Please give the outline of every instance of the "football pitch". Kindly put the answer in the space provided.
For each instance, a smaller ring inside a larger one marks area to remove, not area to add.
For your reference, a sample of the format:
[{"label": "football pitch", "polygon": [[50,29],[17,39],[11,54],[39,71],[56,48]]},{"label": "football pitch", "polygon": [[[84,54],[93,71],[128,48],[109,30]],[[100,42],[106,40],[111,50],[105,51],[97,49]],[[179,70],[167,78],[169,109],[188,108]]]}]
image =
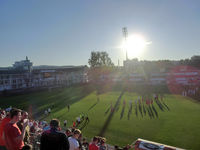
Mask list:
[{"label": "football pitch", "polygon": [[[186,149],[200,149],[200,104],[190,98],[178,95],[168,94],[164,95],[163,101],[159,100],[159,104],[154,101],[149,107],[143,100],[137,101],[139,94],[132,92],[112,91],[96,95],[96,91],[92,90],[88,91],[86,86],[81,86],[77,87],[73,87],[40,92],[8,97],[0,97],[0,108],[6,108],[10,106],[20,108],[28,111],[31,116],[35,119],[39,119],[48,121],[53,118],[56,118],[60,120],[62,127],[64,120],[67,120],[67,126],[70,127],[77,117],[83,114],[89,116],[89,122],[85,124],[84,121],[77,127],[82,129],[83,137],[85,137],[89,140],[96,135],[102,135],[107,138],[107,143],[114,145],[122,146],[133,143],[138,138],[140,138]],[[43,112],[49,108],[53,109],[52,110],[51,114],[46,117]],[[68,110],[67,105],[70,105],[70,110]],[[162,108],[158,105],[161,104]]]}]

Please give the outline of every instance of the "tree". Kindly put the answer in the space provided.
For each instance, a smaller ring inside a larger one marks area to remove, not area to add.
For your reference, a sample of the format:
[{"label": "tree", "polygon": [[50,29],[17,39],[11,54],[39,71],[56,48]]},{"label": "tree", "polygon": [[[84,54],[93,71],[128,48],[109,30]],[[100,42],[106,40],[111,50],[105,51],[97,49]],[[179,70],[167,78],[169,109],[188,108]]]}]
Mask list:
[{"label": "tree", "polygon": [[200,56],[196,55],[191,57],[191,61],[190,61],[192,66],[200,68]]},{"label": "tree", "polygon": [[91,54],[91,56],[89,60],[88,61],[88,62],[90,66],[90,67],[94,68],[92,67],[110,67],[114,66],[114,65],[111,60],[111,59],[108,55],[108,53],[104,51],[100,52],[98,51],[96,52],[92,51]]},{"label": "tree", "polygon": [[113,70],[113,68],[114,64],[112,63],[111,59],[108,55],[108,53],[103,51],[101,53],[100,51],[94,52],[95,51],[91,52],[91,56],[88,61],[90,68],[88,73],[90,82],[95,86],[97,93],[97,95],[103,91],[101,90],[106,88],[102,88],[102,82],[105,80],[103,79],[105,75],[109,75]]}]

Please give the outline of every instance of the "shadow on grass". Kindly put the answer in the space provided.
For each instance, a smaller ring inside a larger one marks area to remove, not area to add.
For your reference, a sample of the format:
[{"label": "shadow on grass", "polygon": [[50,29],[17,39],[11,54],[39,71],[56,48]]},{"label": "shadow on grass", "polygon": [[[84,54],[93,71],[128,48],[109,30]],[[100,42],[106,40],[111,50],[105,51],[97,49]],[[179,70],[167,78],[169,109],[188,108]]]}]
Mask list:
[{"label": "shadow on grass", "polygon": [[152,108],[157,118],[158,118],[158,114],[153,104],[152,103]]},{"label": "shadow on grass", "polygon": [[92,105],[88,110],[89,111],[95,107],[99,102],[98,100],[97,102]]},{"label": "shadow on grass", "polygon": [[148,107],[146,108],[148,113],[148,114],[151,120],[152,118],[152,116]]},{"label": "shadow on grass", "polygon": [[116,109],[119,104],[121,100],[121,96],[122,97],[124,93],[124,89],[119,96],[117,100],[113,109],[114,110],[110,112],[110,114],[104,124],[98,135],[100,136],[104,136],[105,133],[108,126],[109,125],[112,118]]},{"label": "shadow on grass", "polygon": [[60,110],[64,108],[66,108],[66,113],[68,112],[67,105],[71,105],[79,101],[90,94],[92,91],[93,93],[93,89],[88,88],[87,85],[82,86],[76,87],[65,88],[61,90],[57,90],[50,92],[46,92],[39,95],[38,98],[43,99],[39,101],[34,101],[33,97],[32,100],[32,104],[35,108],[40,107],[42,108],[34,110],[32,111],[34,112],[33,114],[35,118],[40,119],[43,117],[44,111],[50,108],[52,109],[52,113],[53,113]]},{"label": "shadow on grass", "polygon": [[105,115],[108,113],[111,108],[110,105],[105,112]]},{"label": "shadow on grass", "polygon": [[167,103],[166,105],[164,101],[162,101],[162,102],[167,109],[169,111],[170,111],[169,106],[168,108]]},{"label": "shadow on grass", "polygon": [[142,117],[143,117],[142,108],[141,103],[139,103],[139,110]]},{"label": "shadow on grass", "polygon": [[115,110],[117,113],[120,107],[120,101]]},{"label": "shadow on grass", "polygon": [[146,110],[144,104],[143,105],[143,110],[145,117],[146,115]]},{"label": "shadow on grass", "polygon": [[162,105],[159,100],[155,100],[156,104],[157,104],[161,111],[164,111],[164,109]]},{"label": "shadow on grass", "polygon": [[151,115],[153,119],[154,118],[154,114],[150,105],[149,106],[148,105],[149,109]]},{"label": "shadow on grass", "polygon": [[130,120],[130,116],[132,113],[132,104],[130,104],[130,107],[128,113],[128,120]]},{"label": "shadow on grass", "polygon": [[135,109],[135,113],[138,118],[138,114],[137,105],[136,103]]},{"label": "shadow on grass", "polygon": [[89,124],[89,120],[84,120],[84,121],[83,125],[79,128],[81,131]]}]

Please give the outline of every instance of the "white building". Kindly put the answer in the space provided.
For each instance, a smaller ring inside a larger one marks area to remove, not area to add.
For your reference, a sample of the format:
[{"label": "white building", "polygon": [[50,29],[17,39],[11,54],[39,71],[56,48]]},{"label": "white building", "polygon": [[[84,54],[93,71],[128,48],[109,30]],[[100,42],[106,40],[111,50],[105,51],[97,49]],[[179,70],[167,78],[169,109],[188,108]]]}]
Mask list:
[{"label": "white building", "polygon": [[26,60],[18,61],[20,62],[15,62],[12,67],[4,68],[0,68],[0,91],[9,90],[14,90],[31,88],[44,87],[49,87],[68,86],[74,84],[87,83],[88,81],[87,70],[87,66],[45,66],[33,67],[32,64],[28,59],[26,56]]}]

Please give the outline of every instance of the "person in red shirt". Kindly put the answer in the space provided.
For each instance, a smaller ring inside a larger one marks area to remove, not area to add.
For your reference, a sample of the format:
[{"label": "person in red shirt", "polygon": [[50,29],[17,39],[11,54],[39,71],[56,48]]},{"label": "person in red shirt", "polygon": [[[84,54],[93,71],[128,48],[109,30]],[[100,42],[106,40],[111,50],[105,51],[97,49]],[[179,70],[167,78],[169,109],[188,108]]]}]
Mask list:
[{"label": "person in red shirt", "polygon": [[24,123],[23,127],[22,132],[21,132],[16,123],[20,120],[21,120],[21,110],[14,108],[10,111],[10,115],[11,119],[9,123],[7,124],[6,125],[4,129],[4,135],[6,148],[9,150],[21,150],[23,148],[24,144],[23,140],[25,135],[25,128],[26,128],[28,124],[28,120]]},{"label": "person in red shirt", "polygon": [[93,137],[93,140],[91,144],[90,142],[89,149],[90,150],[98,150],[99,148],[98,144],[97,146],[99,140],[98,137],[94,136],[96,137]]},{"label": "person in red shirt", "polygon": [[73,127],[76,127],[76,122],[74,120],[73,124]]},{"label": "person in red shirt", "polygon": [[11,119],[10,120],[10,115],[8,115],[1,121],[0,126],[0,150],[6,150],[5,143],[5,141],[3,137],[4,131],[4,129],[5,125],[9,123]]}]

